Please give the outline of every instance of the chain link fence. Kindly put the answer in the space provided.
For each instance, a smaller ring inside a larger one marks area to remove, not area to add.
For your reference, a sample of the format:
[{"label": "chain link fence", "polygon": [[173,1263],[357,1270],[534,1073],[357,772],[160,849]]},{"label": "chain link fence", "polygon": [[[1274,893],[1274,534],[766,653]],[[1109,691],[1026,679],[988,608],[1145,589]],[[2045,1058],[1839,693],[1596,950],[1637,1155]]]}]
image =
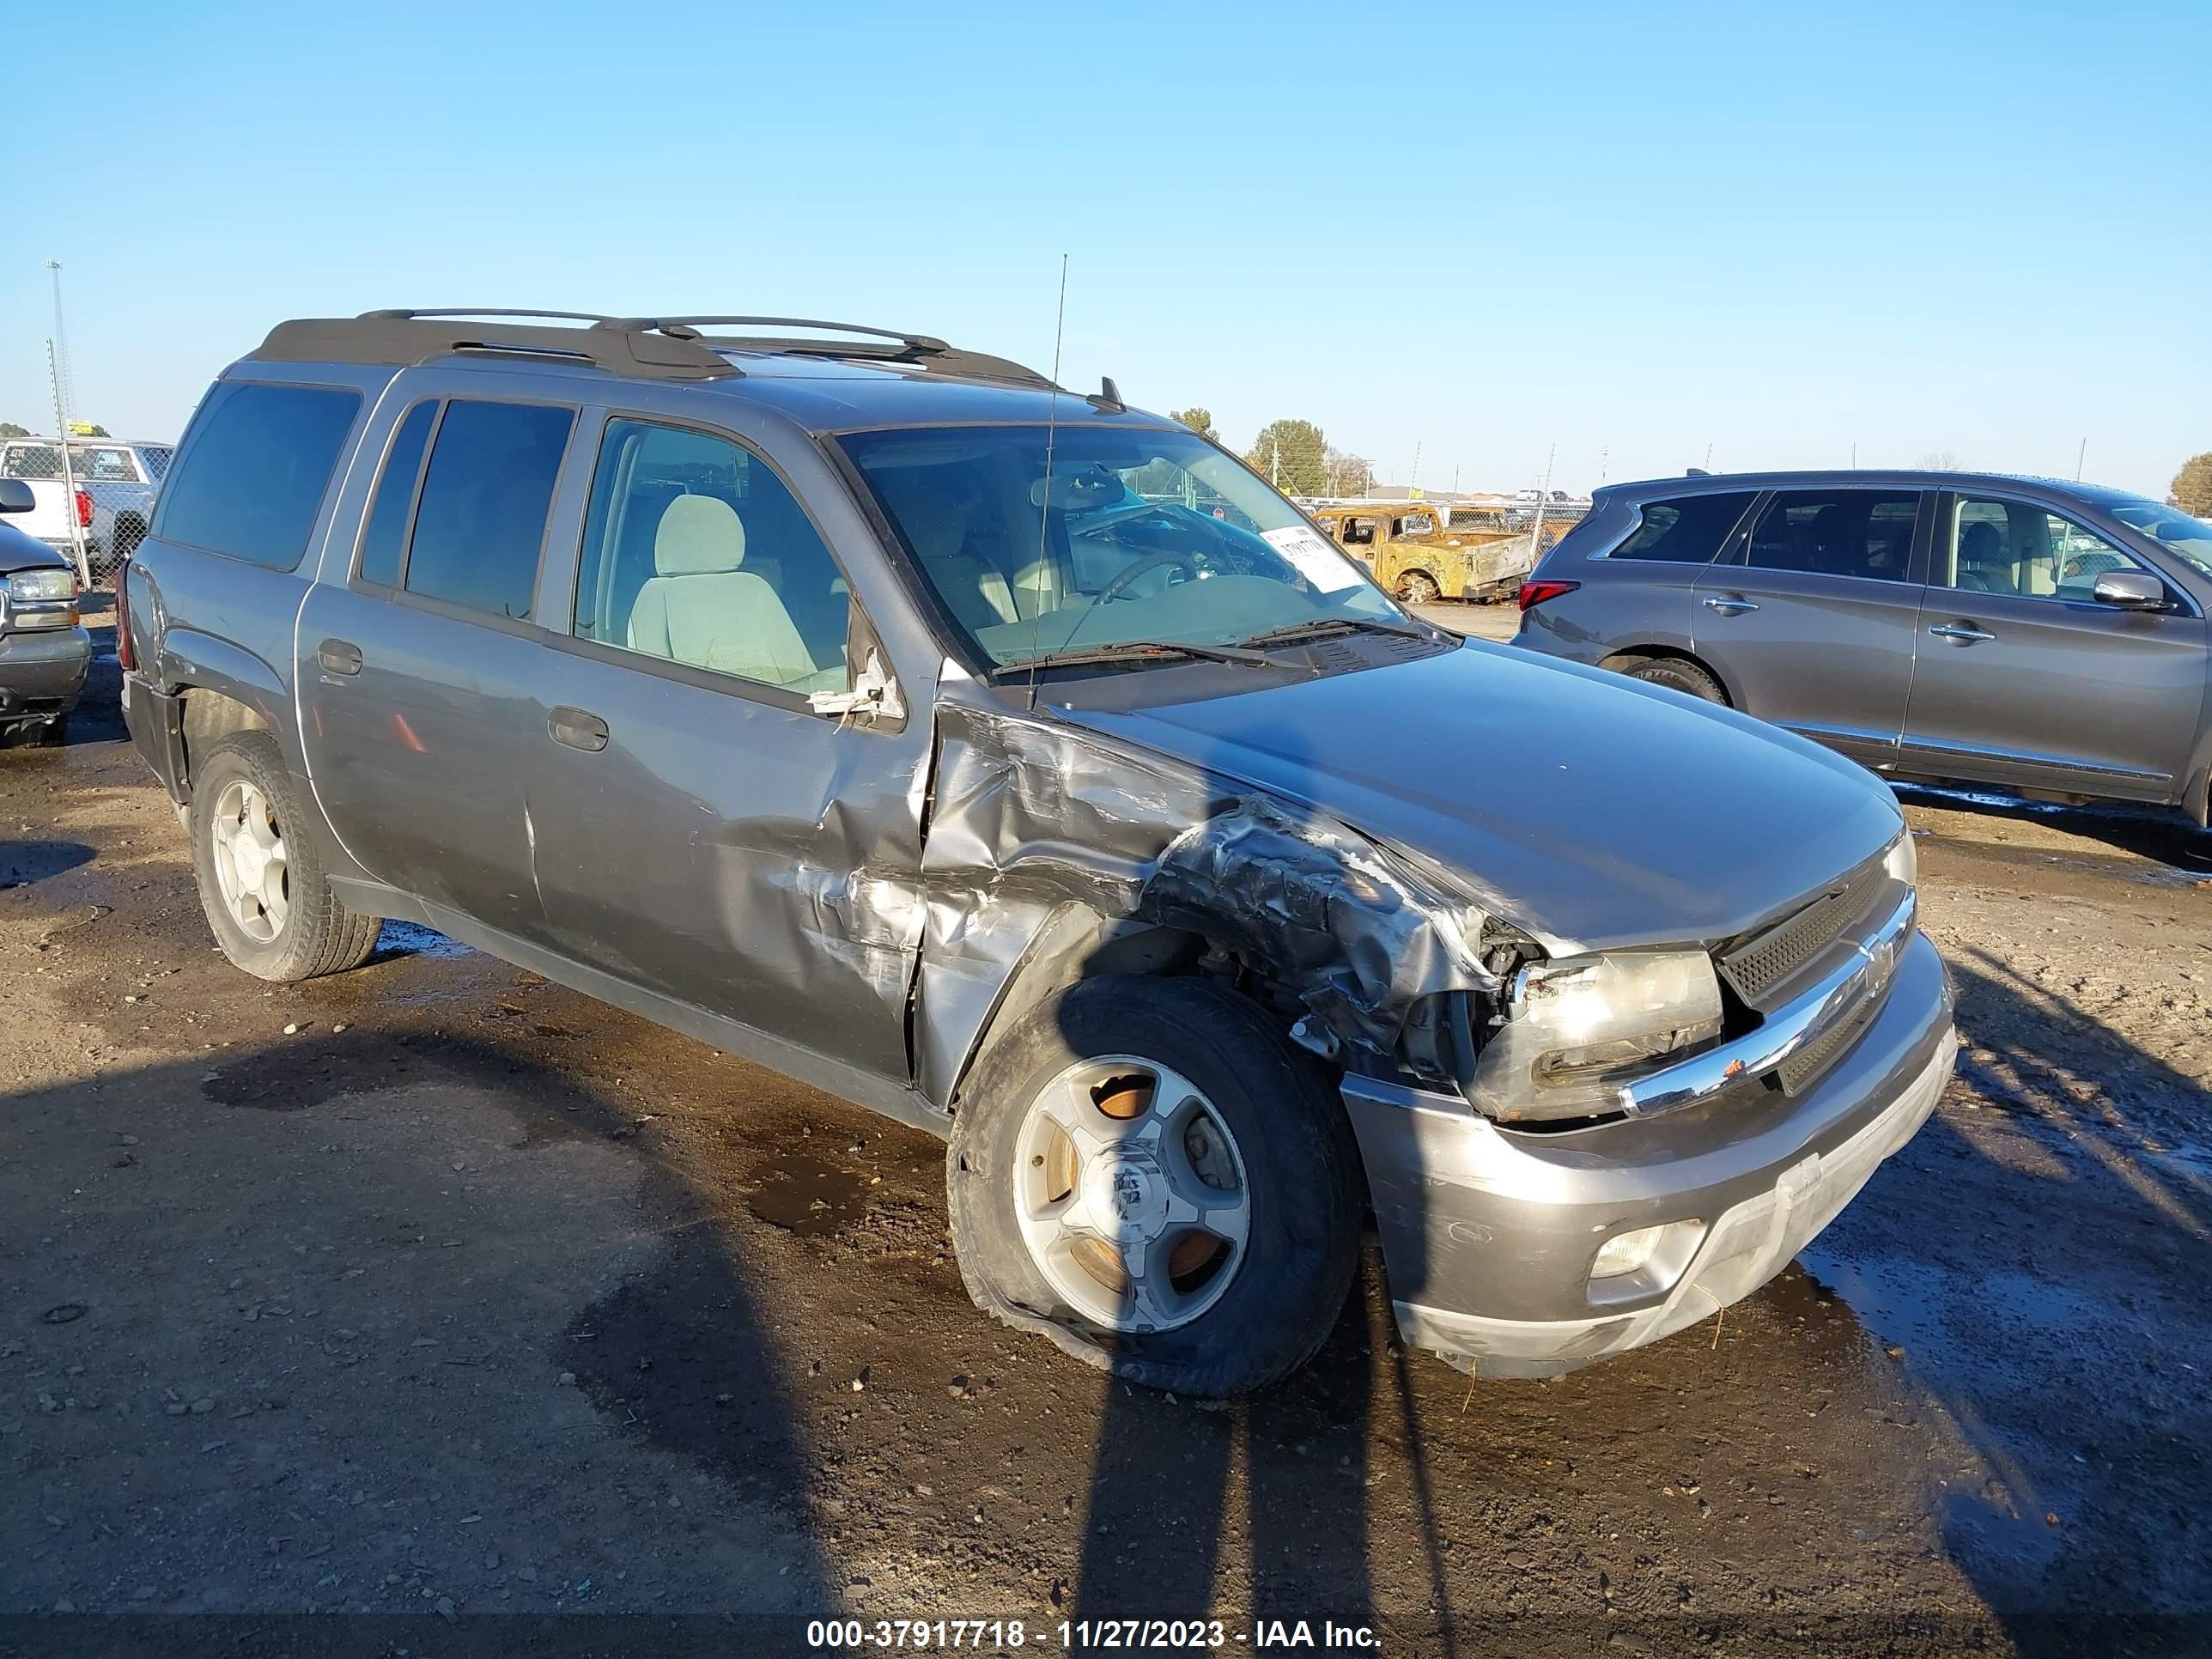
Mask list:
[{"label": "chain link fence", "polygon": [[125,441],[75,432],[66,439],[33,434],[0,439],[0,477],[21,479],[29,485],[33,501],[30,512],[9,515],[10,525],[69,555],[86,586],[107,584],[144,537],[173,452],[167,443]]}]

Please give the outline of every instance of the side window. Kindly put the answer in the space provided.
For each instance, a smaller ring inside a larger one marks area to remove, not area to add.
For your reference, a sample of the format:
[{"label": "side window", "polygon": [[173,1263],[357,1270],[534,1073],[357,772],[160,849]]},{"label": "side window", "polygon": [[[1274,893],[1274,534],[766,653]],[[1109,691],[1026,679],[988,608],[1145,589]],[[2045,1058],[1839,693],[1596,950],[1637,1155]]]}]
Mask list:
[{"label": "side window", "polygon": [[140,482],[128,450],[118,447],[83,447],[71,446],[72,468],[80,482]]},{"label": "side window", "polygon": [[1770,502],[1752,532],[1748,563],[1754,568],[1899,582],[1907,580],[1914,524],[1918,508],[1918,493],[1848,489],[1783,491]]},{"label": "side window", "polygon": [[573,410],[560,407],[455,399],[447,404],[427,465],[404,564],[404,591],[497,616],[528,617],[555,483],[574,417]]},{"label": "side window", "polygon": [[1408,514],[1397,521],[1394,527],[1394,536],[1412,537],[1432,534],[1436,529],[1435,519],[1428,514]]},{"label": "side window", "polygon": [[1344,544],[1358,546],[1371,545],[1375,542],[1376,530],[1380,520],[1370,518],[1357,518],[1343,520],[1341,538]]},{"label": "side window", "polygon": [[27,479],[59,479],[63,475],[61,453],[58,445],[34,444],[12,444],[0,458],[0,476]]},{"label": "side window", "polygon": [[2084,526],[2030,503],[1970,496],[1959,498],[1946,544],[1939,550],[1932,584],[1960,590],[2087,603],[2092,600],[2096,577],[2111,569],[2146,570],[2139,560]]},{"label": "side window", "polygon": [[579,574],[573,632],[579,637],[696,668],[802,693],[844,690],[848,595],[842,574],[803,509],[774,471],[750,452],[730,441],[689,429],[617,418],[607,425],[595,471]]},{"label": "side window", "polygon": [[351,389],[231,381],[212,396],[187,438],[183,464],[162,492],[155,535],[242,561],[289,571],[297,567],[304,553],[342,450],[361,408],[362,396]]},{"label": "side window", "polygon": [[403,419],[392,441],[363,533],[357,572],[360,580],[389,587],[398,586],[409,521],[428,435],[440,405],[432,399],[415,405]]},{"label": "side window", "polygon": [[1645,503],[1637,530],[1607,557],[1703,563],[1711,561],[1756,495],[1748,492],[1696,495]]}]

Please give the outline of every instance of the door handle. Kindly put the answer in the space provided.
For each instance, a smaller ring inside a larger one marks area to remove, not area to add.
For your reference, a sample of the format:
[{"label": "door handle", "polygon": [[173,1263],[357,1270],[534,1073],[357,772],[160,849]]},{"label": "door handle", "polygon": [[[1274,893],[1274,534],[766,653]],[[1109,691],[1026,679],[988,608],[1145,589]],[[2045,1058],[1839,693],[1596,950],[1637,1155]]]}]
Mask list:
[{"label": "door handle", "polygon": [[318,661],[323,669],[331,673],[349,676],[357,675],[361,672],[363,659],[360,649],[350,642],[334,638],[328,638],[322,641],[318,650]]},{"label": "door handle", "polygon": [[608,745],[610,729],[603,720],[586,711],[571,707],[556,707],[550,712],[548,724],[550,734],[555,740],[572,748],[588,752],[601,751]]},{"label": "door handle", "polygon": [[1965,646],[1995,639],[1994,634],[1966,622],[1954,622],[1931,626],[1929,631],[1931,635],[1947,640],[1956,645]]},{"label": "door handle", "polygon": [[1703,602],[1705,607],[1724,615],[1732,616],[1758,610],[1759,606],[1740,595],[1717,595],[1706,597]]}]

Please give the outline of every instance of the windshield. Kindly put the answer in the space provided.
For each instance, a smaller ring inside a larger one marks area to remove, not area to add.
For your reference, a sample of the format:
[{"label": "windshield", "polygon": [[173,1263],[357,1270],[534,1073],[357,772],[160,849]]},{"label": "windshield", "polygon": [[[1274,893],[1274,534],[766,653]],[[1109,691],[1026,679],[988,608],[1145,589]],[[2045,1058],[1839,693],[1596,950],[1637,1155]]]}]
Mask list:
[{"label": "windshield", "polygon": [[994,664],[1002,666],[1070,648],[1081,652],[1138,641],[1231,646],[1279,629],[1328,619],[1404,623],[1403,614],[1289,504],[1233,459],[1188,430],[1151,431],[1073,424],[1053,434],[1048,478],[1047,428],[908,428],[849,434],[839,440],[950,610]]},{"label": "windshield", "polygon": [[2106,509],[2115,519],[2156,541],[2162,549],[2184,560],[2209,577],[2212,577],[2212,524],[2171,507],[2144,499],[2124,499],[2106,503]]}]

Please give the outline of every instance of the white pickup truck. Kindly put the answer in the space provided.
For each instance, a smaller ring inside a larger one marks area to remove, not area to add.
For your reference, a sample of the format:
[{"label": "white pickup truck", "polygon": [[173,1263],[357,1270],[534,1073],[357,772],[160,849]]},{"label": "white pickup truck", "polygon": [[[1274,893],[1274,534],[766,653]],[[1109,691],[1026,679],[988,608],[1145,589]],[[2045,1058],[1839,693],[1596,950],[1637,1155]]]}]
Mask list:
[{"label": "white pickup truck", "polygon": [[106,580],[144,538],[160,486],[173,451],[168,444],[98,438],[71,438],[67,445],[68,469],[65,476],[61,443],[52,438],[23,437],[0,441],[0,477],[20,478],[29,483],[36,503],[32,510],[12,521],[27,534],[68,553],[73,547],[71,516],[82,531],[90,580]]}]

